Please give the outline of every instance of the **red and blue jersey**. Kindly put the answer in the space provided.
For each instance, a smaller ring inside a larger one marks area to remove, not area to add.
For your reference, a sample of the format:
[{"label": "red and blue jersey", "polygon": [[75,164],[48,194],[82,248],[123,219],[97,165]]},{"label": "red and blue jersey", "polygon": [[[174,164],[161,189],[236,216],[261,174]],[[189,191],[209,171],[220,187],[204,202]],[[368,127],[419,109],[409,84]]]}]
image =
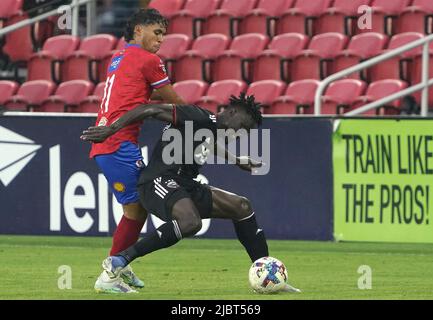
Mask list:
[{"label": "red and blue jersey", "polygon": [[[139,105],[148,103],[153,90],[160,88],[170,83],[163,63],[158,56],[143,49],[138,45],[132,44],[128,44],[124,49],[114,55],[108,68],[107,78],[105,86],[103,99],[100,108],[96,122],[96,126],[106,126],[110,125],[131,109],[133,109]],[[141,123],[135,123],[124,128],[108,138],[103,143],[93,144],[90,154],[90,158],[101,154],[108,154],[117,151],[122,143],[128,141],[137,144]]]}]

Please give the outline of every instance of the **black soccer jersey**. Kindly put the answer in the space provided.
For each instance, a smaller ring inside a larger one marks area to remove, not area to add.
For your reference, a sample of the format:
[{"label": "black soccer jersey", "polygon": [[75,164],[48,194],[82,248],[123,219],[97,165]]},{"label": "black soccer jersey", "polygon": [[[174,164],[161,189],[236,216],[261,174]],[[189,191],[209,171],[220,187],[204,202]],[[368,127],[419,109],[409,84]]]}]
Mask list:
[{"label": "black soccer jersey", "polygon": [[[153,151],[148,165],[142,172],[139,180],[139,184],[143,184],[163,175],[180,175],[184,177],[193,179],[198,175],[200,167],[205,163],[210,152],[208,147],[213,144],[216,137],[217,128],[216,123],[216,116],[211,112],[197,106],[187,105],[173,107],[173,122],[164,128],[163,134]],[[163,141],[163,135],[172,137],[169,141]]]}]

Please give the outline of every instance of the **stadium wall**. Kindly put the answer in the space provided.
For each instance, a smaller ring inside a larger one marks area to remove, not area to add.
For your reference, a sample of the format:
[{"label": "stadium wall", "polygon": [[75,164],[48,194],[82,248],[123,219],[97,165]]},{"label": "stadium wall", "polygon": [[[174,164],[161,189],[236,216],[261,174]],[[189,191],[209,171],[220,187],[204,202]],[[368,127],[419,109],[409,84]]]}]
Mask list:
[{"label": "stadium wall", "polygon": [[[0,119],[0,234],[41,235],[69,235],[100,236],[111,235],[122,214],[122,210],[108,190],[107,182],[93,161],[88,158],[90,146],[79,139],[81,131],[94,123],[94,117],[74,116],[67,117],[25,116],[7,116]],[[248,197],[251,201],[261,225],[269,239],[333,240],[332,201],[333,197],[332,156],[332,124],[331,120],[312,118],[299,119],[279,118],[267,118],[263,127],[271,129],[270,170],[267,175],[253,176],[231,165],[207,165],[202,172],[204,177],[210,184]],[[209,238],[235,238],[232,224],[228,221],[207,220],[198,236]],[[140,138],[145,161],[160,135],[163,125],[150,120],[143,127]],[[143,228],[143,232],[153,229],[162,222],[152,216]]]}]

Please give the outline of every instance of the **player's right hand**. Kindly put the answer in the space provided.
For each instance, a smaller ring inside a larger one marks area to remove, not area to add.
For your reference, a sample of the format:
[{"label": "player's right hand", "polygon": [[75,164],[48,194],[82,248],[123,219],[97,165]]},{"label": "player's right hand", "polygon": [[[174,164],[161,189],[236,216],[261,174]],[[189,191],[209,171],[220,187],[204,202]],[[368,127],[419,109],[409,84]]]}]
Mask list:
[{"label": "player's right hand", "polygon": [[104,141],[115,132],[111,126],[99,126],[97,127],[89,127],[86,131],[85,129],[80,137],[82,140],[91,142],[96,143],[100,143]]},{"label": "player's right hand", "polygon": [[263,163],[250,158],[249,156],[239,156],[241,157],[237,157],[237,166],[243,170],[247,171],[252,172],[253,169],[262,167]]}]

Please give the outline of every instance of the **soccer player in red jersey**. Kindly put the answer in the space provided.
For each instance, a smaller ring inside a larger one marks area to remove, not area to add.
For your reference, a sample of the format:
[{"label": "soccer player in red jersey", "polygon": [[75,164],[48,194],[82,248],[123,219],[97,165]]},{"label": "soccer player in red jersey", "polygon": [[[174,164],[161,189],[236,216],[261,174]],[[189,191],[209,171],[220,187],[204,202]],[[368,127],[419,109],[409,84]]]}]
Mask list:
[{"label": "soccer player in red jersey", "polygon": [[[124,49],[114,55],[109,66],[103,98],[96,122],[96,126],[108,126],[115,122],[124,114],[140,105],[149,103],[153,92],[165,102],[183,104],[182,99],[174,91],[167,76],[163,62],[156,54],[159,49],[166,31],[168,22],[156,9],[142,9],[133,15],[127,24],[125,34],[126,45]],[[109,255],[114,255],[137,242],[141,230],[147,217],[147,211],[140,205],[137,189],[138,178],[143,167],[142,154],[137,142],[140,129],[140,123],[134,123],[122,129],[102,143],[92,145],[90,157],[94,158],[109,183],[110,188],[117,200],[122,205],[124,214],[113,236],[113,244]],[[99,292],[123,292],[131,290],[130,286],[143,287],[143,282],[135,276],[131,268],[127,267],[122,272],[121,280],[113,282],[102,273],[95,284],[95,289]]]}]

